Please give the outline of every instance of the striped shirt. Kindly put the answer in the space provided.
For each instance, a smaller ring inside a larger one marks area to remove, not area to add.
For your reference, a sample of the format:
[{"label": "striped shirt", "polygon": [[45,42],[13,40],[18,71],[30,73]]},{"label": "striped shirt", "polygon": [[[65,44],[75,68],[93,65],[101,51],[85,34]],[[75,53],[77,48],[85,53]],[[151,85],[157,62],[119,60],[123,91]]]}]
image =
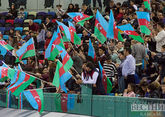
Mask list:
[{"label": "striped shirt", "polygon": [[117,71],[115,64],[112,62],[110,64],[106,63],[104,63],[103,68],[108,78],[116,78],[114,77],[118,74]]}]

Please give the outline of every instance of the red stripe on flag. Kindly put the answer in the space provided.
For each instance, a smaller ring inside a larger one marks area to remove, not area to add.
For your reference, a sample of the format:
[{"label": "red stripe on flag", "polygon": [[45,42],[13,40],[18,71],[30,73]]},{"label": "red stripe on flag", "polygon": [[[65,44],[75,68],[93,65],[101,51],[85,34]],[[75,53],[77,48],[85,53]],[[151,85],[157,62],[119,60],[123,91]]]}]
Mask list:
[{"label": "red stripe on flag", "polygon": [[11,87],[18,81],[19,77],[20,71],[17,72],[17,77],[15,82],[12,84],[11,84],[9,88]]},{"label": "red stripe on flag", "polygon": [[148,27],[149,23],[150,22],[145,19],[138,19],[139,25],[144,25]]},{"label": "red stripe on flag", "polygon": [[114,39],[118,39],[118,31],[119,31],[115,23],[114,24]]},{"label": "red stripe on flag", "polygon": [[139,35],[139,34],[134,31],[123,31],[128,35],[140,36]]},{"label": "red stripe on flag", "polygon": [[150,0],[144,0],[144,2],[147,1],[148,3],[149,4],[150,4]]},{"label": "red stripe on flag", "polygon": [[24,85],[22,84],[26,82],[30,79],[30,75],[28,75],[26,74],[24,79],[23,82],[22,82],[17,86],[10,89],[10,90],[12,93],[18,88],[22,85]]},{"label": "red stripe on flag", "polygon": [[40,97],[37,92],[36,90],[32,90],[30,91],[38,105],[38,112],[40,112],[42,104],[41,101]]},{"label": "red stripe on flag", "polygon": [[6,45],[8,44],[4,41],[0,41],[0,44],[4,46],[5,45]]},{"label": "red stripe on flag", "polygon": [[71,42],[74,43],[74,35],[75,29],[73,27],[69,27],[69,29],[71,36]]},{"label": "red stripe on flag", "polygon": [[68,94],[61,94],[61,108],[63,112],[67,112],[67,106]]},{"label": "red stripe on flag", "polygon": [[80,16],[80,15],[73,18],[73,20],[75,20],[77,22],[81,21],[89,17],[88,15],[83,14],[83,16]]},{"label": "red stripe on flag", "polygon": [[59,73],[60,77],[65,73],[64,67],[63,66],[59,69]]},{"label": "red stripe on flag", "polygon": [[96,18],[95,25],[102,34],[106,37],[107,32],[106,32],[102,26]]},{"label": "red stripe on flag", "polygon": [[35,48],[34,45],[35,44],[30,44],[32,45],[28,45],[26,50],[25,51],[19,58],[20,61],[24,55],[27,51],[32,50]]},{"label": "red stripe on flag", "polygon": [[70,58],[70,57],[67,52],[66,55],[64,57],[62,62],[64,66],[66,63],[67,63]]}]

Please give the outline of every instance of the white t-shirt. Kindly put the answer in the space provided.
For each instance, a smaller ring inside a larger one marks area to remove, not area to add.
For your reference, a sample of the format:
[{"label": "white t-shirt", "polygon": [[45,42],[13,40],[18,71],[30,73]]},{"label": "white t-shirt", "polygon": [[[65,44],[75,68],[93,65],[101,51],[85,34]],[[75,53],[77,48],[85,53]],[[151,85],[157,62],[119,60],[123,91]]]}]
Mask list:
[{"label": "white t-shirt", "polygon": [[163,30],[161,31],[157,34],[158,35],[154,37],[156,42],[156,51],[161,52],[161,48],[165,43],[165,31]]}]

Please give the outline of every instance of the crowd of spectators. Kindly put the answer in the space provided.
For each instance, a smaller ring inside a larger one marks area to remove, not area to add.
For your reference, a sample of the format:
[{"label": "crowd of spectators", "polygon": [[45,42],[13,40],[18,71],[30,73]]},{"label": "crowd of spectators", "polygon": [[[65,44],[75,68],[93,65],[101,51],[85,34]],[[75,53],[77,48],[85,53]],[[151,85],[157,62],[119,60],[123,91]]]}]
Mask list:
[{"label": "crowd of spectators", "polygon": [[[74,61],[73,66],[70,71],[74,77],[72,77],[66,84],[69,93],[79,93],[81,90],[81,84],[88,84],[92,85],[93,94],[100,94],[105,95],[105,92],[98,86],[100,81],[100,72],[98,62],[99,60],[103,67],[107,76],[112,83],[112,89],[111,93],[115,93],[121,95],[129,97],[139,97],[162,98],[164,97],[163,87],[162,87],[165,82],[165,2],[158,0],[151,0],[151,11],[148,11],[145,7],[142,0],[129,0],[122,3],[116,3],[112,0],[107,0],[105,5],[105,11],[100,3],[98,8],[94,5],[93,9],[85,3],[80,6],[77,4],[69,4],[67,10],[62,9],[62,5],[56,5],[56,16],[52,18],[48,17],[44,17],[41,24],[36,23],[29,19],[28,25],[28,29],[25,33],[25,38],[20,37],[22,32],[10,29],[9,34],[9,40],[5,40],[15,49],[11,52],[13,53],[8,53],[3,59],[7,60],[5,57],[9,56],[13,59],[8,62],[13,66],[17,65],[14,60],[15,53],[20,47],[32,37],[33,37],[35,43],[37,62],[34,57],[28,58],[26,65],[24,62],[20,62],[23,70],[49,83],[44,83],[38,80],[30,86],[34,88],[45,87],[54,87],[54,88],[46,90],[49,92],[56,92],[56,89],[51,83],[52,83],[56,67],[56,63],[59,57],[53,61],[51,61],[44,59],[44,51],[48,46],[51,39],[54,31],[56,31],[58,26],[55,20],[60,21],[67,25],[68,25],[67,21],[71,19],[66,13],[73,12],[79,12],[83,13],[87,15],[94,16],[93,18],[85,22],[84,27],[80,26],[73,21],[75,25],[77,34],[82,34],[81,38],[82,42],[81,46],[76,46],[70,42],[64,42],[65,47],[67,51],[73,60]],[[124,38],[124,42],[112,39],[108,39],[105,44],[100,44],[93,34],[95,25],[95,17],[97,10],[100,10],[105,19],[108,21],[110,12],[111,8],[114,14],[115,20],[117,25],[122,25],[130,23],[139,34],[140,34],[144,41],[144,43],[137,42],[124,33],[122,33],[122,37]],[[143,11],[150,12],[151,20],[149,27],[153,35],[145,35],[140,33],[139,25],[137,20],[136,11]],[[7,19],[21,19],[25,20],[24,8],[16,9],[13,3],[7,15]],[[95,62],[91,57],[88,56],[88,49],[89,39],[91,39],[96,53],[96,58]],[[7,81],[6,84],[2,83],[3,86],[7,86]],[[99,3],[102,0],[98,0]]]}]

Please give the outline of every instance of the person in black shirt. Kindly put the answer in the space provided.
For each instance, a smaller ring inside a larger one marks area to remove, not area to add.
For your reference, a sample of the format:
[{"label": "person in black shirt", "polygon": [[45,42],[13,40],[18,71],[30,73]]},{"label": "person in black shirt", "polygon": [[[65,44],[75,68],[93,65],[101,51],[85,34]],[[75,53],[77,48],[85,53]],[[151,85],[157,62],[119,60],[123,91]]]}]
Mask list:
[{"label": "person in black shirt", "polygon": [[82,10],[84,13],[84,14],[92,16],[93,14],[93,13],[90,7],[89,7],[85,4],[82,5]]}]

